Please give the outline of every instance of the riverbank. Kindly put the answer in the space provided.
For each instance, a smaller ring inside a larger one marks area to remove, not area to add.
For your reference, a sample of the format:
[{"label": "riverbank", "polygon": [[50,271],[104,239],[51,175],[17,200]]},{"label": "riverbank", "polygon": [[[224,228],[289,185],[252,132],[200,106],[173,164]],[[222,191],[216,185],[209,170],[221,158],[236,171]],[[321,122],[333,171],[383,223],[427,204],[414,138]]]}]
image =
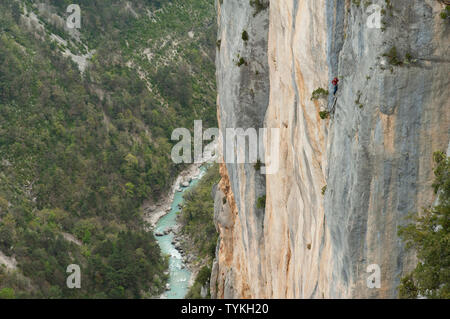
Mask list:
[{"label": "riverbank", "polygon": [[191,241],[182,231],[183,226],[180,219],[181,208],[184,202],[184,193],[194,187],[202,178],[206,172],[208,165],[216,159],[217,144],[211,143],[204,149],[209,148],[210,152],[208,157],[205,157],[203,163],[198,163],[192,164],[180,173],[165,196],[161,197],[156,203],[149,201],[145,202],[142,208],[144,213],[143,218],[149,225],[149,230],[153,231],[162,253],[169,256],[169,268],[167,273],[169,277],[165,292],[159,298],[184,298],[190,288],[195,282],[197,276],[204,263],[196,256],[195,249],[191,246],[185,244]]},{"label": "riverbank", "polygon": [[193,180],[198,178],[201,172],[200,168],[202,164],[192,164],[186,169],[182,171],[172,185],[168,193],[165,195],[156,203],[149,201],[144,202],[143,207],[144,216],[144,220],[150,224],[153,229],[155,228],[158,221],[170,212],[173,201],[176,193],[180,191],[180,187],[184,183],[189,183]]},{"label": "riverbank", "polygon": [[214,200],[212,194],[213,187],[219,182],[220,178],[219,169],[218,165],[213,165],[205,168],[205,174],[191,190],[189,195],[184,198],[182,210],[178,216],[179,223],[182,224],[179,244],[184,252],[189,252],[190,256],[186,257],[189,269],[193,272],[191,284],[186,298],[208,298],[209,294],[209,280],[211,270],[212,262],[215,256],[218,235],[215,227],[213,214],[214,208]]},{"label": "riverbank", "polygon": [[153,232],[163,254],[169,256],[169,266],[167,274],[169,277],[168,283],[166,284],[165,291],[159,298],[173,298],[177,299],[185,297],[198,272],[195,267],[191,267],[192,263],[196,258],[191,253],[187,253],[181,246],[182,237],[181,232],[182,225],[180,223],[178,218],[181,206],[184,200],[183,196],[185,192],[195,186],[202,177],[205,171],[201,164],[195,164],[180,173],[166,196],[160,199],[159,203],[153,204],[147,203],[146,209],[145,220],[150,224],[150,228]]}]

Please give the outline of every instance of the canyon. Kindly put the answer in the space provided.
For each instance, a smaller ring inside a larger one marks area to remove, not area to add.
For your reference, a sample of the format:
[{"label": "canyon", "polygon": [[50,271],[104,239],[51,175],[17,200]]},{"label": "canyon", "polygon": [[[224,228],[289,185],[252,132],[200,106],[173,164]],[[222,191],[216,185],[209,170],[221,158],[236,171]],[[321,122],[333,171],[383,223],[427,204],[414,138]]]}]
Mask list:
[{"label": "canyon", "polygon": [[[445,4],[435,0],[358,1],[342,0],[282,0],[262,1],[216,0],[218,23],[217,78],[219,127],[223,135],[227,128],[279,128],[281,136],[276,154],[271,154],[270,137],[263,146],[265,158],[279,157],[278,173],[263,175],[254,164],[223,163],[220,169],[222,178],[215,192],[215,225],[220,234],[211,276],[210,289],[212,298],[396,298],[401,276],[411,270],[417,262],[414,252],[407,250],[397,234],[398,226],[406,224],[406,216],[432,204],[436,199],[433,189],[433,152],[449,150],[449,58],[448,22],[439,16]],[[381,287],[372,289],[367,286],[367,267],[374,264],[380,267]],[[333,94],[317,99],[311,98],[312,92],[319,88],[333,92],[331,81],[335,76],[341,79],[335,102]],[[372,4],[380,6],[381,28],[370,27],[367,22],[371,14],[365,10]]]}]

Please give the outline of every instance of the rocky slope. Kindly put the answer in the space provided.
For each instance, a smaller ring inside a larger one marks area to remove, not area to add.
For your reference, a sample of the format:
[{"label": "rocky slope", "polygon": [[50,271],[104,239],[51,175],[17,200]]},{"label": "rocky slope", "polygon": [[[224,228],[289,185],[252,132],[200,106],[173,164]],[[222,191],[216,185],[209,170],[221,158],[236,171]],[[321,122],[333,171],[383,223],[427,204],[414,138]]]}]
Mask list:
[{"label": "rocky slope", "polygon": [[[222,180],[216,193],[216,225],[220,234],[211,281],[212,297],[224,298],[394,298],[401,275],[413,266],[416,257],[406,250],[397,235],[397,227],[405,222],[404,217],[410,212],[431,204],[435,198],[432,191],[432,155],[435,150],[447,150],[449,142],[449,23],[438,15],[445,6],[437,0],[356,1],[344,0],[272,0],[266,10],[263,1],[222,0],[217,2],[220,46],[217,57],[218,101],[218,118],[222,132],[229,127],[281,128],[278,152],[280,164],[278,173],[264,176],[251,164],[223,164],[221,168]],[[332,93],[325,99],[311,100],[311,92],[320,87],[332,90],[330,82],[335,75],[341,79],[334,113]],[[379,264],[381,271],[381,289],[368,289],[366,281],[370,274],[366,270],[370,264]],[[367,22],[370,15],[366,10],[371,3],[381,6],[381,28],[370,28]],[[257,209],[257,200],[266,194],[265,209]],[[321,120],[319,111],[331,111],[329,118]],[[249,34],[249,41],[243,41],[243,29]],[[239,57],[244,57],[246,63],[238,66]],[[269,146],[265,145],[266,158],[270,155]]]}]

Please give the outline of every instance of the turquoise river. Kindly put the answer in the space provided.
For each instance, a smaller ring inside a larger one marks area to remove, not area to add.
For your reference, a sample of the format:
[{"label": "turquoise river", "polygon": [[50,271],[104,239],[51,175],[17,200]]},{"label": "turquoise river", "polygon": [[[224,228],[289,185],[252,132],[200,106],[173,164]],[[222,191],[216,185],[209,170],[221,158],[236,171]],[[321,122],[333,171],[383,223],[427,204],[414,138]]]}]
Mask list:
[{"label": "turquoise river", "polygon": [[[169,256],[169,280],[170,288],[163,294],[162,298],[175,299],[181,299],[185,297],[188,291],[191,273],[185,266],[181,254],[176,249],[172,243],[174,236],[173,232],[171,232],[167,235],[163,236],[156,236],[156,239],[161,249],[162,253]],[[203,165],[200,169],[200,175],[195,179],[193,179],[188,187],[182,187],[182,192],[176,191],[171,205],[171,209],[169,213],[159,219],[155,228],[154,233],[162,232],[177,225],[177,216],[180,211],[179,205],[182,205],[183,201],[183,194],[196,185],[203,176],[206,170]]]}]

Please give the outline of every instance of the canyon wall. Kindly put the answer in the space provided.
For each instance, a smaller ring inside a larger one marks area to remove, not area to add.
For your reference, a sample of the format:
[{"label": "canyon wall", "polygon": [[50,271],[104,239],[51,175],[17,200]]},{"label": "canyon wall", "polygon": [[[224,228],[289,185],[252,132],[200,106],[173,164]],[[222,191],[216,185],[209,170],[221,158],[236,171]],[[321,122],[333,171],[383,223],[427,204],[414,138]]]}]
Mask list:
[{"label": "canyon wall", "polygon": [[[269,8],[261,8],[248,1],[222,0],[217,2],[219,33],[217,64],[219,126],[222,132],[227,128],[280,128],[280,140],[276,151],[271,150],[267,141],[264,146],[265,158],[279,157],[279,171],[264,176],[254,164],[221,164],[222,179],[215,192],[215,220],[220,236],[211,278],[212,298],[389,298],[398,296],[396,290],[402,274],[410,270],[416,261],[412,252],[406,250],[397,235],[398,226],[404,224],[409,212],[417,211],[435,201],[431,186],[433,179],[432,152],[447,149],[449,142],[449,72],[450,68],[449,23],[438,16],[444,5],[435,0],[358,1],[342,0],[271,0]],[[335,77],[340,79],[336,103],[332,93],[327,98],[311,99],[312,92],[320,87],[333,91],[330,81]],[[379,265],[381,272],[381,287],[369,289],[367,267],[373,264]],[[372,12],[367,12],[370,3],[382,7],[380,29],[367,23]],[[266,195],[265,208],[258,208],[257,201]],[[328,118],[321,119],[319,111],[330,112]],[[243,41],[243,30],[248,33],[248,41]]]},{"label": "canyon wall", "polygon": [[[255,11],[248,1],[230,1],[224,0],[217,3],[219,25],[217,63],[218,109],[219,127],[223,136],[226,136],[226,128],[256,129],[264,127],[264,120],[269,101],[269,67],[267,57],[267,37],[269,26],[268,10],[264,10],[255,15]],[[218,255],[213,267],[211,285],[212,296],[231,298],[239,296],[249,298],[263,293],[265,285],[262,267],[265,263],[263,249],[264,209],[257,209],[256,200],[265,194],[266,185],[265,176],[256,171],[252,163],[241,164],[235,163],[221,164],[222,179],[215,196],[216,226],[220,233]],[[223,151],[223,158],[228,155]]]}]

